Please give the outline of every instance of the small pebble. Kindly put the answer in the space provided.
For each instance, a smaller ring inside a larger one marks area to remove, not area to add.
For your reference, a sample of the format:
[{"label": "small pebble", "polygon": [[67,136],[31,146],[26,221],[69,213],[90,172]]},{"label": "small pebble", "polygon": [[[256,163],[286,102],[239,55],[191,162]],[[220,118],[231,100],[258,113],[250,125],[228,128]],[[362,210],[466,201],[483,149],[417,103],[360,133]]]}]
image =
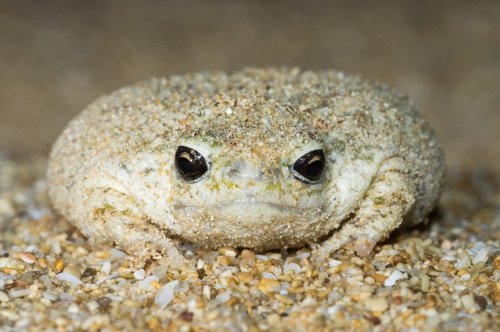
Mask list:
[{"label": "small pebble", "polygon": [[375,312],[382,312],[388,309],[388,303],[386,299],[387,298],[380,297],[376,298],[365,298],[364,302],[368,309]]},{"label": "small pebble", "polygon": [[144,269],[140,269],[136,271],[135,270],[134,275],[133,273],[135,279],[140,280],[144,279],[145,278],[145,274],[146,274]]},{"label": "small pebble", "polygon": [[470,266],[471,263],[469,258],[467,256],[463,256],[459,258],[454,265],[455,269],[459,270],[464,269]]},{"label": "small pebble", "polygon": [[356,265],[359,266],[363,266],[365,262],[364,261],[364,260],[356,256],[355,256],[351,258],[351,262]]},{"label": "small pebble", "polygon": [[388,278],[388,276],[378,273],[375,273],[373,276],[374,280],[379,283],[384,283]]},{"label": "small pebble", "polygon": [[328,263],[329,267],[334,267],[338,266],[342,264],[342,262],[338,260],[330,260]]},{"label": "small pebble", "polygon": [[227,290],[217,295],[214,300],[214,304],[221,304],[227,302],[231,298],[231,294],[232,294],[231,290]]},{"label": "small pebble", "polygon": [[280,285],[280,281],[270,278],[263,278],[259,281],[258,288],[264,293],[268,293],[276,290]]},{"label": "small pebble", "polygon": [[179,316],[182,320],[188,322],[192,322],[194,315],[192,312],[187,311],[183,311]]},{"label": "small pebble", "polygon": [[79,313],[80,312],[80,308],[79,307],[76,303],[72,303],[68,308],[67,311],[69,314],[73,314],[74,315]]},{"label": "small pebble", "polygon": [[424,274],[420,276],[421,284],[421,289],[423,292],[427,292],[429,291],[430,283],[430,277]]},{"label": "small pebble", "polygon": [[302,258],[306,259],[310,257],[311,253],[308,251],[298,251],[296,257],[299,259],[304,259]]},{"label": "small pebble", "polygon": [[18,256],[22,261],[28,264],[34,264],[36,261],[36,259],[34,255],[30,253],[20,253]]},{"label": "small pebble", "polygon": [[473,297],[471,294],[467,294],[463,296],[462,295],[461,299],[463,306],[465,309],[473,311],[476,309],[475,304],[475,302]]},{"label": "small pebble", "polygon": [[246,284],[250,283],[254,278],[253,275],[247,272],[241,272],[236,275],[238,279],[242,282]]},{"label": "small pebble", "polygon": [[404,277],[403,273],[398,270],[395,270],[384,282],[384,286],[389,287],[390,287],[394,286],[397,280],[399,280]]},{"label": "small pebble", "polygon": [[67,266],[64,270],[64,272],[69,273],[75,277],[76,278],[80,279],[81,275],[79,271],[79,270],[74,267],[70,266]]},{"label": "small pebble", "polygon": [[221,255],[223,255],[234,258],[237,254],[234,248],[230,247],[222,247],[218,249],[218,250]]},{"label": "small pebble", "polygon": [[96,285],[99,285],[109,280],[115,279],[119,277],[120,276],[119,273],[111,273],[113,274],[106,275],[106,276],[102,278],[97,281],[96,280]]},{"label": "small pebble", "polygon": [[232,250],[227,250],[224,254],[225,256],[232,257],[232,258],[236,257],[237,253],[236,255],[236,251]]},{"label": "small pebble", "polygon": [[476,295],[475,297],[474,295],[474,300],[476,304],[477,304],[480,309],[481,310],[485,310],[487,306],[487,302],[485,298],[482,296]]},{"label": "small pebble", "polygon": [[45,269],[46,267],[47,269],[48,264],[46,259],[42,257],[43,258],[39,258],[37,261],[40,266],[41,267]]},{"label": "small pebble", "polygon": [[106,261],[102,264],[101,271],[101,272],[107,275],[110,274],[111,270],[111,263],[110,261]]},{"label": "small pebble", "polygon": [[96,274],[96,270],[93,268],[89,267],[85,269],[81,276],[81,278],[86,278],[92,276],[94,276]]},{"label": "small pebble", "polygon": [[159,281],[159,278],[153,275],[151,275],[147,277],[140,282],[140,286],[142,289],[149,290],[152,286],[151,287],[152,282]]},{"label": "small pebble", "polygon": [[275,274],[268,272],[263,272],[262,274],[262,278],[264,278],[278,280],[278,279]]},{"label": "small pebble", "polygon": [[25,289],[22,289],[9,291],[9,297],[15,299],[13,298],[18,298],[23,297],[29,295],[31,291],[30,290],[29,288]]},{"label": "small pebble", "polygon": [[488,257],[488,252],[487,248],[481,248],[481,249],[477,251],[472,260],[472,264],[476,264],[480,262],[486,261]]},{"label": "small pebble", "polygon": [[247,249],[242,250],[242,251],[240,256],[242,260],[255,260],[256,256],[255,252],[251,250]]},{"label": "small pebble", "polygon": [[63,272],[56,275],[57,279],[65,281],[70,282],[73,287],[75,287],[78,285],[80,285],[84,283],[78,278],[70,273],[66,272]]},{"label": "small pebble", "polygon": [[0,292],[0,302],[8,302],[9,300],[9,296],[5,293],[1,291]]},{"label": "small pebble", "polygon": [[57,273],[59,273],[63,271],[65,267],[65,262],[63,258],[59,257],[57,258],[56,259],[54,265],[54,271]]},{"label": "small pebble", "polygon": [[111,256],[118,259],[124,259],[128,257],[128,255],[124,252],[115,248],[111,248],[110,251]]},{"label": "small pebble", "polygon": [[52,291],[47,290],[42,293],[42,297],[43,297],[53,302],[57,300],[58,298],[58,294]]},{"label": "small pebble", "polygon": [[206,298],[204,299],[210,300],[211,298],[211,294],[210,287],[208,285],[204,285],[206,286],[203,286],[203,291],[202,289],[203,296]]},{"label": "small pebble", "polygon": [[26,272],[21,275],[20,280],[21,280],[27,284],[32,284],[33,282],[34,272]]},{"label": "small pebble", "polygon": [[163,286],[157,293],[155,297],[155,303],[162,309],[164,308],[170,303],[174,296],[174,291],[175,287],[179,284],[179,281],[175,280],[173,280]]},{"label": "small pebble", "polygon": [[451,249],[453,245],[452,242],[451,242],[447,239],[445,239],[441,244],[441,249],[446,250],[447,250]]},{"label": "small pebble", "polygon": [[287,274],[288,272],[292,272],[295,274],[296,274],[300,273],[301,269],[301,268],[298,264],[294,263],[289,263],[284,265],[284,273]]},{"label": "small pebble", "polygon": [[107,310],[112,302],[110,298],[106,297],[100,297],[102,298],[98,298],[96,301],[101,309],[103,310]]}]

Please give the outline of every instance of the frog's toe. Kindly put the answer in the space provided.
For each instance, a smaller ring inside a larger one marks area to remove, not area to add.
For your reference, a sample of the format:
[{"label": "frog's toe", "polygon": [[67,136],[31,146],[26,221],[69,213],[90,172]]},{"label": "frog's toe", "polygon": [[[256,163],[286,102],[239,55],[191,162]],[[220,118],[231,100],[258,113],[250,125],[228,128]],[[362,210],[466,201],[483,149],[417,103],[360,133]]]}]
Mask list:
[{"label": "frog's toe", "polygon": [[169,269],[178,271],[182,274],[191,275],[189,276],[194,275],[198,276],[198,273],[195,266],[196,266],[196,262],[195,262],[183,257],[175,258],[169,257],[165,257],[161,260],[163,261],[168,265]]},{"label": "frog's toe", "polygon": [[326,261],[327,260],[327,256],[326,256],[321,253],[317,252],[313,252],[311,256],[311,261],[315,266],[319,266],[323,265]]},{"label": "frog's toe", "polygon": [[381,238],[373,235],[364,234],[358,236],[345,246],[346,249],[351,249],[356,252],[357,255],[361,257],[365,257],[369,255],[372,251],[375,246],[380,239]]},{"label": "frog's toe", "polygon": [[328,259],[330,255],[336,251],[336,248],[332,248],[327,246],[326,247],[320,244],[312,244],[311,246],[312,250],[311,255],[311,261],[314,265],[319,266],[323,265]]}]

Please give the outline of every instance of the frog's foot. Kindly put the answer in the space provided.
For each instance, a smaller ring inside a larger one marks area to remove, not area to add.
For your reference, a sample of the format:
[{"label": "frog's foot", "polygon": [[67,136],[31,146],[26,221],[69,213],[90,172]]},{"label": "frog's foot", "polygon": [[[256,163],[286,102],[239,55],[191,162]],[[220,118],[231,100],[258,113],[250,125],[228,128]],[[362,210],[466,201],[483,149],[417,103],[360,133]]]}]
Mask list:
[{"label": "frog's foot", "polygon": [[[112,221],[108,218],[107,223],[118,223],[125,226],[117,226],[113,228],[111,235],[115,244],[131,254],[143,260],[151,259],[161,259],[174,269],[178,269],[184,271],[195,271],[194,264],[183,256],[176,247],[176,243],[169,238],[156,226],[141,220],[139,223],[135,222],[131,224],[128,219],[124,224],[124,220]],[[123,236],[127,240],[121,240]]]},{"label": "frog's foot", "polygon": [[360,256],[367,256],[379,241],[389,236],[392,231],[400,225],[404,217],[413,205],[415,200],[415,188],[409,177],[407,172],[402,166],[403,164],[399,158],[393,158],[386,162],[379,170],[357,211],[355,216],[349,220],[328,239],[323,243],[316,246],[313,250],[312,259],[314,263],[321,264],[334,252],[340,248],[352,249]]},{"label": "frog's foot", "polygon": [[99,242],[112,242],[119,247],[142,260],[165,258],[171,267],[181,270],[194,270],[194,263],[190,262],[180,253],[175,244],[166,234],[162,229],[156,225],[138,209],[133,199],[126,195],[118,192],[112,189],[94,189],[92,202],[98,202],[100,203],[92,208],[93,213],[86,218],[92,223],[91,227],[87,226],[83,228],[85,233],[94,239]]}]

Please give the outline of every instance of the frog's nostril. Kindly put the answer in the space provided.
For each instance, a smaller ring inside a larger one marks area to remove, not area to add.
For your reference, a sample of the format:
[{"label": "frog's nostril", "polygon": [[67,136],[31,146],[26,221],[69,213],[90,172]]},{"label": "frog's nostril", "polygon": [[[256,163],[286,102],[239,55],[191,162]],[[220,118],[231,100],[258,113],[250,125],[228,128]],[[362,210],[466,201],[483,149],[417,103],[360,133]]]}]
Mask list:
[{"label": "frog's nostril", "polygon": [[242,163],[239,162],[239,163],[234,164],[228,167],[227,171],[226,172],[227,176],[231,177],[235,177],[236,176],[241,172],[242,168]]}]

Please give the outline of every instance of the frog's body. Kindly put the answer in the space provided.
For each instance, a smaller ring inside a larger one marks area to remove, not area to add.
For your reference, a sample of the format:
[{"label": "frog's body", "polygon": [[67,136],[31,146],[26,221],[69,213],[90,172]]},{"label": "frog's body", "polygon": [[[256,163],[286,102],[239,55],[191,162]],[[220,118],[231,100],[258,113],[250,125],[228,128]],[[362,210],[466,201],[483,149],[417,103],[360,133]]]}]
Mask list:
[{"label": "frog's body", "polygon": [[[321,241],[315,253],[318,260],[341,246],[351,245],[361,253],[367,254],[378,240],[385,237],[403,222],[413,224],[423,221],[436,203],[444,178],[444,160],[431,129],[405,98],[384,86],[374,84],[334,71],[304,72],[294,69],[248,69],[230,74],[207,72],[152,80],[122,89],[95,102],[70,123],[52,149],[48,174],[50,192],[55,208],[81,229],[83,233],[96,240],[110,240],[131,252],[142,256],[164,250],[176,263],[183,260],[173,243],[179,238],[206,246],[241,246],[262,250],[286,247],[294,247]],[[311,151],[322,151],[325,165],[318,179],[311,182],[294,173],[294,161]],[[183,179],[176,163],[179,146],[204,158],[207,170],[194,180]]]}]

